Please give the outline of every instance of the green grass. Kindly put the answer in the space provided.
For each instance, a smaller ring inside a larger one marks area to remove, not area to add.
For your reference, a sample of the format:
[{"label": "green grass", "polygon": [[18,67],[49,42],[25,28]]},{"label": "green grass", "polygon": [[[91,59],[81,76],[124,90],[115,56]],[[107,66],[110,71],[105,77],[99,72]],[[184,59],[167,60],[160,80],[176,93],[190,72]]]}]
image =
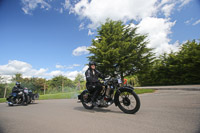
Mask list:
[{"label": "green grass", "polygon": [[0,103],[6,102],[6,98],[0,98]]},{"label": "green grass", "polygon": [[67,99],[76,98],[78,94],[78,92],[70,92],[68,93],[63,93],[49,94],[41,95],[39,96],[39,100],[54,99]]},{"label": "green grass", "polygon": [[134,89],[134,91],[138,94],[148,93],[152,93],[156,90],[150,89]]},{"label": "green grass", "polygon": [[[73,92],[63,93],[49,94],[41,95],[39,96],[39,100],[43,100],[54,99],[68,99],[77,98],[77,95],[81,93],[83,91],[78,91],[80,92]],[[134,91],[138,94],[148,93],[152,93],[156,90],[150,89],[134,89]],[[0,103],[6,102],[6,98],[0,98]]]},{"label": "green grass", "polygon": [[[78,92],[76,92],[62,93],[52,94],[40,95],[39,100],[55,99],[66,99],[77,98],[77,95],[81,93],[82,91]],[[152,93],[156,90],[150,89],[135,89],[134,91],[138,94],[148,93]]]}]

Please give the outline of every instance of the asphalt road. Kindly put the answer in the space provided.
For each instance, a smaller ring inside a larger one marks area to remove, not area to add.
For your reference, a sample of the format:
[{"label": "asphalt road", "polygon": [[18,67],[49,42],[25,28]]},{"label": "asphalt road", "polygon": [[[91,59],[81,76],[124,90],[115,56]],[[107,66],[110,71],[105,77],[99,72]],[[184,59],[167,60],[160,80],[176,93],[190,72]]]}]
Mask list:
[{"label": "asphalt road", "polygon": [[164,90],[181,90],[196,91],[200,91],[200,85],[172,85],[170,86],[151,86],[137,87],[133,87],[136,88],[149,89]]},{"label": "asphalt road", "polygon": [[56,100],[41,100],[34,104],[26,106],[22,106],[8,107],[7,104],[3,103],[0,104],[0,133],[81,133],[106,133],[104,132],[111,133],[180,133],[200,133],[200,91],[167,90],[157,90],[155,93],[139,95],[142,104],[140,111],[133,115],[128,114],[124,114],[119,108],[113,105],[107,108],[100,109],[96,108],[93,110],[87,110],[82,107],[81,103],[77,103],[77,99],[66,100],[68,99]]}]

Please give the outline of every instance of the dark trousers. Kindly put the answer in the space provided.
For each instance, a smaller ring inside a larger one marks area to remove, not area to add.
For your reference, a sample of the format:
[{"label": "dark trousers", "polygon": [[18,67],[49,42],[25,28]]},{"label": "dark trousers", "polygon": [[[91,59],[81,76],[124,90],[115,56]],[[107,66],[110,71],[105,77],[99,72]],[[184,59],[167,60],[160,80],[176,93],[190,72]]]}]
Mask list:
[{"label": "dark trousers", "polygon": [[93,85],[88,85],[87,87],[91,94],[92,92],[93,94],[93,95],[91,99],[93,102],[96,101],[96,100],[98,96],[102,90],[103,89],[101,85],[100,84],[97,84]]}]

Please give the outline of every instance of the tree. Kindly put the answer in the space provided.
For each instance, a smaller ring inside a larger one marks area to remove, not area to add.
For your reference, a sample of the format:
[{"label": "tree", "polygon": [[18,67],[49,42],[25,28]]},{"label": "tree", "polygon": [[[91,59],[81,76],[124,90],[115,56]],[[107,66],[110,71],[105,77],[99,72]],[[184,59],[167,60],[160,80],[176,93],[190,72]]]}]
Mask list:
[{"label": "tree", "polygon": [[76,83],[80,82],[84,82],[84,76],[81,74],[79,72],[75,78],[74,82]]},{"label": "tree", "polygon": [[200,68],[199,70],[200,62],[200,43],[197,43],[196,40],[192,40],[194,41],[188,41],[180,46],[180,48],[178,52],[172,52],[168,54],[165,53],[159,57],[159,58],[154,61],[154,65],[152,67],[149,71],[143,78],[140,82],[143,85],[166,85],[185,84],[199,84],[200,82]]},{"label": "tree", "polygon": [[3,84],[4,79],[3,76],[0,75],[0,84]]},{"label": "tree", "polygon": [[20,73],[16,73],[14,77],[12,77],[12,81],[18,82],[22,82],[23,80],[22,74]]},{"label": "tree", "polygon": [[179,60],[180,67],[178,68],[182,70],[181,78],[182,82],[186,83],[187,84],[195,84],[200,83],[200,68],[199,70],[200,62],[200,41],[198,44],[196,40],[192,40],[194,41],[188,41],[181,46],[180,50],[177,54],[177,60]]},{"label": "tree", "polygon": [[0,98],[3,97],[4,93],[5,86],[3,81],[4,79],[0,74]]},{"label": "tree", "polygon": [[89,50],[92,55],[88,57],[90,59],[89,60],[97,62],[98,66],[98,69],[103,73],[108,76],[113,76],[120,75],[123,81],[124,77],[127,76],[131,75],[135,73],[143,72],[146,70],[153,59],[153,56],[152,49],[147,48],[146,46],[148,42],[146,40],[147,35],[141,35],[136,33],[137,28],[135,27],[136,28],[131,27],[131,24],[127,25],[123,24],[123,22],[119,21],[117,21],[107,20],[106,23],[101,25],[101,27],[97,29],[98,35],[95,40],[94,38],[91,45],[92,45],[89,49]]},{"label": "tree", "polygon": [[74,81],[75,84],[79,90],[83,88],[84,88],[85,84],[84,76],[83,75],[79,73],[79,75],[78,73]]},{"label": "tree", "polygon": [[61,75],[59,76],[57,76],[51,79],[51,81],[50,79],[48,83],[51,88],[54,88],[58,91],[62,91],[63,92],[64,91],[64,87],[68,87],[73,88],[74,86],[73,82],[71,81],[73,80],[68,79],[68,78]]}]

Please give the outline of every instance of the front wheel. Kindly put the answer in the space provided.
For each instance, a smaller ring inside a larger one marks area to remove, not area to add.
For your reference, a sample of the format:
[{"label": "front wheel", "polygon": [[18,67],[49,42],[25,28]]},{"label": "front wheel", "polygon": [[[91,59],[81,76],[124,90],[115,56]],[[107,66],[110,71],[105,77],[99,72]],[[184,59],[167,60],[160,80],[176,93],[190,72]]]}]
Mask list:
[{"label": "front wheel", "polygon": [[137,112],[140,108],[140,100],[138,96],[133,90],[125,89],[123,90],[121,90],[118,96],[118,106],[124,113],[133,114]]},{"label": "front wheel", "polygon": [[22,101],[22,105],[27,106],[28,104],[28,96],[26,94],[24,97],[23,95]]},{"label": "front wheel", "polygon": [[92,104],[90,95],[88,91],[86,90],[82,92],[81,95],[81,99],[82,105],[85,107],[83,108],[89,109],[93,109],[94,107]]},{"label": "front wheel", "polygon": [[9,96],[11,97],[7,98],[8,104],[8,106],[13,106],[14,101],[13,98],[15,97]]}]

